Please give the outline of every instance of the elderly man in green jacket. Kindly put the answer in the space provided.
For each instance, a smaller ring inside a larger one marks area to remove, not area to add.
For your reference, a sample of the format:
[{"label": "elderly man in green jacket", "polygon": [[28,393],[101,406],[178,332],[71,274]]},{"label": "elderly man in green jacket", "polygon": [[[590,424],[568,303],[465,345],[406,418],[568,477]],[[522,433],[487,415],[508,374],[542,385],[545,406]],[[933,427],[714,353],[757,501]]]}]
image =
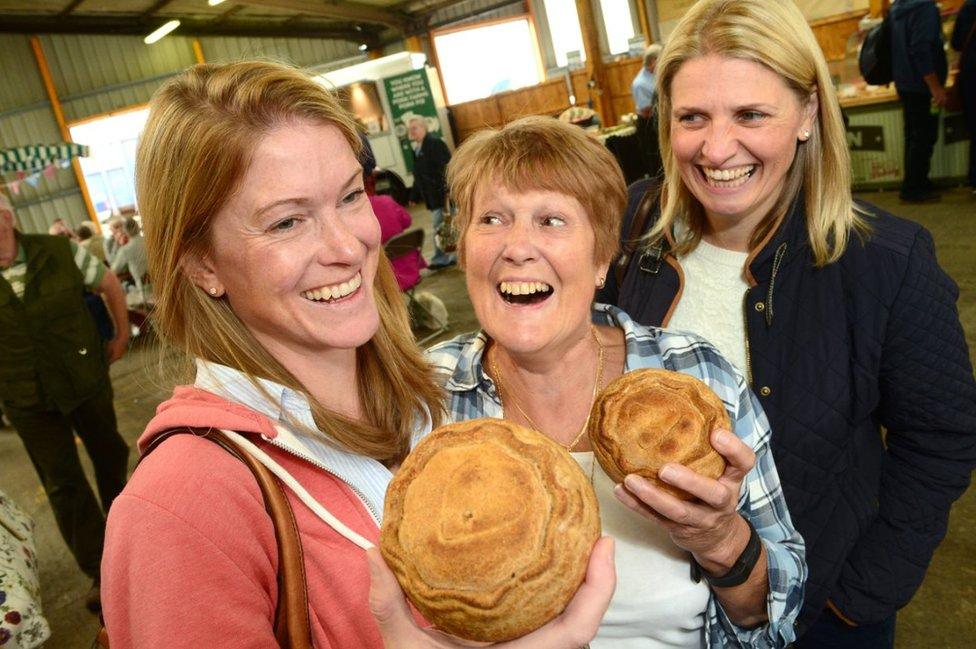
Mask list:
[{"label": "elderly man in green jacket", "polygon": [[[125,483],[128,448],[117,429],[108,365],[125,354],[129,333],[124,294],[117,278],[83,248],[65,237],[23,234],[14,229],[12,208],[6,196],[0,194],[0,395],[4,411],[21,438],[52,505],[59,529],[81,569],[94,580],[85,604],[94,611],[100,607],[98,583],[106,511]],[[104,345],[83,299],[84,288],[103,294],[116,326],[115,338]],[[100,500],[96,498],[82,469],[73,434],[78,433],[93,463]]]}]

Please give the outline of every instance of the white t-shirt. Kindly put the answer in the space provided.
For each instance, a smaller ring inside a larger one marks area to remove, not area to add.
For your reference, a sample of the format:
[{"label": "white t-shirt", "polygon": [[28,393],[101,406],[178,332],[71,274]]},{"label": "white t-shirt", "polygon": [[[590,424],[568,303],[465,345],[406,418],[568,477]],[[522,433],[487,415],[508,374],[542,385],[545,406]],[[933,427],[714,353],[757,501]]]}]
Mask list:
[{"label": "white t-shirt", "polygon": [[666,529],[626,508],[613,494],[614,483],[594,460],[593,452],[576,452],[571,454],[587,476],[591,476],[599,504],[603,534],[614,537],[617,580],[615,593],[595,639],[589,643],[592,649],[632,649],[701,648],[705,646],[705,614],[710,592],[705,582],[695,583],[690,576],[690,554],[674,545]]},{"label": "white t-shirt", "polygon": [[749,253],[727,250],[701,241],[693,251],[678,258],[684,275],[683,291],[678,304],[667,325],[668,329],[695,333],[712,343],[722,354],[748,377],[743,299],[749,286],[743,277],[743,268]]}]

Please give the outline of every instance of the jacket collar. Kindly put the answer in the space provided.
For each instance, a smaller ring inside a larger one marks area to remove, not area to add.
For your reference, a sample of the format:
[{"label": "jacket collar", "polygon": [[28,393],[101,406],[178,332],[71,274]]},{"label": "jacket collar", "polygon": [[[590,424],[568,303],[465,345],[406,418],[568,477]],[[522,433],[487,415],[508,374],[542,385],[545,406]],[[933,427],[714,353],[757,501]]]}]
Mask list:
[{"label": "jacket collar", "polygon": [[789,260],[807,245],[806,222],[804,211],[804,194],[800,192],[779,222],[749,255],[746,262],[746,281],[752,286],[771,280],[774,267]]}]

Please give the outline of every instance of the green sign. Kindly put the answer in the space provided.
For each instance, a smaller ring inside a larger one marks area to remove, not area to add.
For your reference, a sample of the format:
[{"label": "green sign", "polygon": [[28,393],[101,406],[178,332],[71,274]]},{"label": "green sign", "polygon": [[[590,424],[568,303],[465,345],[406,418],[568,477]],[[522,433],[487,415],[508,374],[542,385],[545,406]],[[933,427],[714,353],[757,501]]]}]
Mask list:
[{"label": "green sign", "polygon": [[425,69],[420,69],[384,79],[384,88],[391,108],[394,130],[399,140],[408,172],[413,172],[413,150],[407,134],[407,123],[415,117],[423,118],[426,122],[428,133],[441,137],[441,127]]}]

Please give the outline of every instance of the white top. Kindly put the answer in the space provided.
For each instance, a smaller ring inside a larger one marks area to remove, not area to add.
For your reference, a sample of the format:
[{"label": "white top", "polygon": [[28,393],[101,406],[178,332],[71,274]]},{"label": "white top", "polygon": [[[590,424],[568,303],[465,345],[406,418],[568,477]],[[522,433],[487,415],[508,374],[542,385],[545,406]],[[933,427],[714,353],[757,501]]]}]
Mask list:
[{"label": "white top", "polygon": [[746,339],[743,304],[748,285],[743,276],[743,269],[749,253],[727,250],[701,241],[693,251],[678,258],[684,274],[684,286],[679,302],[667,325],[668,329],[692,332],[708,340],[747,377]]},{"label": "white top", "polygon": [[617,585],[608,610],[601,623],[596,638],[589,643],[592,649],[632,649],[705,648],[705,615],[710,592],[705,582],[695,583],[690,576],[690,554],[676,546],[671,540],[666,529],[626,508],[613,494],[614,483],[594,460],[593,452],[578,452],[571,454],[591,480],[599,503],[603,534],[614,538]]}]

